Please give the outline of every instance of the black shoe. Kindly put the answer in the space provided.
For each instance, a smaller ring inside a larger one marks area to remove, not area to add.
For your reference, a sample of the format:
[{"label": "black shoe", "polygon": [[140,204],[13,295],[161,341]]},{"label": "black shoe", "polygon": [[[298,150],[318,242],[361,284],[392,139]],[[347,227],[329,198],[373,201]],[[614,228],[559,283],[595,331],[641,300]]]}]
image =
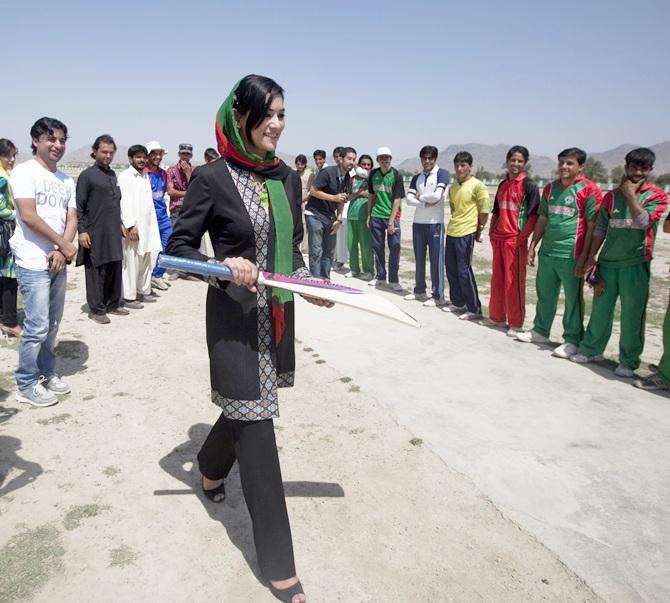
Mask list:
[{"label": "black shoe", "polygon": [[295,595],[302,594],[304,595],[304,591],[300,581],[297,582],[297,583],[290,587],[283,589],[278,589],[273,586],[271,582],[269,584],[269,588],[272,594],[279,600],[286,603],[292,603],[293,598]]},{"label": "black shoe", "polygon": [[143,303],[143,304],[150,303],[156,303],[157,299],[158,296],[146,295],[138,295],[137,301]]},{"label": "black shoe", "polygon": [[142,309],[144,307],[142,303],[140,301],[136,300],[124,300],[123,303],[123,307],[126,308],[134,310]]},{"label": "black shoe", "polygon": [[115,308],[108,311],[111,314],[115,315],[126,316],[130,314],[129,310],[123,307],[120,306]]},{"label": "black shoe", "polygon": [[204,485],[201,480],[201,487],[203,492],[206,497],[213,502],[218,503],[222,503],[225,499],[225,486],[223,481],[219,486],[213,489],[208,490],[204,488]]},{"label": "black shoe", "polygon": [[108,314],[100,314],[92,313],[92,312],[88,314],[88,317],[99,324],[109,324],[111,321],[107,315]]}]

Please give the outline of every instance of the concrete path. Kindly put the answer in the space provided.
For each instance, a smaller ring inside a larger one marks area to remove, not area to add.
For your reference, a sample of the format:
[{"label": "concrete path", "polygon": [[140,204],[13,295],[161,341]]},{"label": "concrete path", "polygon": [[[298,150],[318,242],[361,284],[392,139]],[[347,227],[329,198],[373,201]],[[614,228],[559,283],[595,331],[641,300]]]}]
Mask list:
[{"label": "concrete path", "polygon": [[[613,601],[669,601],[670,593],[670,398],[632,388],[630,380],[615,379],[610,367],[585,367],[551,357],[549,348],[515,342],[500,331],[457,320],[455,316],[411,302],[389,292],[380,292],[420,319],[424,328],[417,330],[367,314],[343,307],[333,308],[324,320],[324,312],[299,300],[297,336],[393,412],[398,421],[424,440],[450,467],[472,479],[476,486],[507,516],[533,534],[605,599]],[[365,287],[361,280],[353,282],[335,275],[335,281]]]}]

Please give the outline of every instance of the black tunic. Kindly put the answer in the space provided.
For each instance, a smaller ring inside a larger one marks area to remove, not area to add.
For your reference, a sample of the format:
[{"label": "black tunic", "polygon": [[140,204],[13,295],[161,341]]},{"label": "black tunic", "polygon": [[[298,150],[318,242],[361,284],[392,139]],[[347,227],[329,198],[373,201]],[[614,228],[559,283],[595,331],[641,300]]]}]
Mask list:
[{"label": "black tunic", "polygon": [[78,233],[89,233],[91,240],[91,248],[84,251],[84,261],[96,267],[106,263],[122,260],[122,253],[121,215],[120,208],[121,193],[115,173],[112,169],[100,167],[96,164],[83,171],[77,180],[76,193],[78,224]]},{"label": "black tunic", "polygon": [[[277,387],[292,386],[295,363],[294,344],[294,302],[285,304],[286,328],[279,344],[275,344],[270,288],[259,285],[257,295],[226,281],[208,291],[206,324],[213,400],[228,418],[243,420],[260,420],[278,416]],[[209,232],[217,261],[232,257],[243,257],[258,265],[261,270],[273,271],[275,240],[274,222],[262,206],[251,173],[220,159],[201,167],[191,180],[182,209],[167,246],[166,253],[193,259],[209,259],[198,251],[202,234]],[[298,174],[283,164],[277,175],[283,182],[293,217],[293,270],[297,275],[306,272],[299,246],[303,236],[301,212],[301,186]]]}]

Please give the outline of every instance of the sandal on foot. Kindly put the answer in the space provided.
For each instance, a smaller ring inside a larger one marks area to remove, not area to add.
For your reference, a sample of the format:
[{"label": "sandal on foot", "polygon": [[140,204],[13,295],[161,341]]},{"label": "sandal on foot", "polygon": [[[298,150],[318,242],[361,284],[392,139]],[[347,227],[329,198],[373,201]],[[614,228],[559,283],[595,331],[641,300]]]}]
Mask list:
[{"label": "sandal on foot", "polygon": [[206,498],[216,503],[222,503],[225,499],[225,486],[223,481],[218,487],[211,489],[205,489],[203,484],[201,481],[201,488]]},{"label": "sandal on foot", "polygon": [[293,585],[287,588],[283,589],[278,589],[273,586],[271,582],[269,584],[269,588],[272,594],[279,600],[285,603],[292,603],[294,595],[304,594],[304,591],[300,581],[298,581]]}]

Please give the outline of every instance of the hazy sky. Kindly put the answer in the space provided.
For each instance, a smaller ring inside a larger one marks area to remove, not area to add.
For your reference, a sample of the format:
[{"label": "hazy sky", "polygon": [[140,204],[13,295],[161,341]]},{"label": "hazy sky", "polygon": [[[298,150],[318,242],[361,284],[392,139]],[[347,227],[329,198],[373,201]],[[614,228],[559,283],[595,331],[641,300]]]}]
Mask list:
[{"label": "hazy sky", "polygon": [[525,144],[535,153],[554,155],[562,148],[575,145],[596,152],[625,143],[652,144],[670,139],[670,0],[562,0],[453,2],[449,1],[326,2],[190,1],[109,2],[2,0],[3,73],[1,136],[11,138],[24,152],[28,150],[30,125],[43,114],[59,118],[70,128],[69,151],[88,143],[105,131],[126,145],[158,139],[175,158],[176,145],[183,140],[194,143],[197,155],[214,143],[213,124],[217,108],[237,78],[252,72],[274,77],[286,90],[287,126],[278,150],[293,154],[343,144],[371,154],[380,145],[391,146],[398,161],[417,154],[420,146],[471,142]]}]

